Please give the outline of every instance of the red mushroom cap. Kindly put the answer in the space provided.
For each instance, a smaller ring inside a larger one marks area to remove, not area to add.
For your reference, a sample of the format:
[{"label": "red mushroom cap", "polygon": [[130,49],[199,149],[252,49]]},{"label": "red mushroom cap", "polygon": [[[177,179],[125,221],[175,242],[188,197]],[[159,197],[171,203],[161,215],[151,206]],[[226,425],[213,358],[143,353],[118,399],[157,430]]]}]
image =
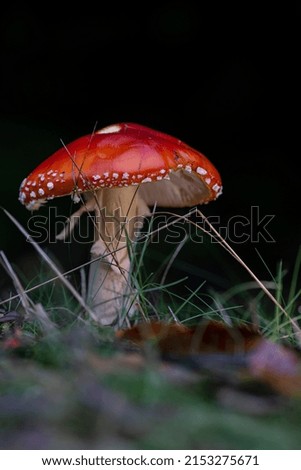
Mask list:
[{"label": "red mushroom cap", "polygon": [[90,135],[84,136],[61,148],[39,165],[21,184],[19,198],[20,202],[30,209],[38,209],[41,204],[54,197],[111,187],[122,187],[141,184],[139,191],[149,205],[156,203],[162,206],[184,207],[203,203],[217,198],[221,193],[221,179],[217,170],[209,160],[202,154],[181,141],[171,136],[144,126],[132,123],[119,123],[104,128]]}]

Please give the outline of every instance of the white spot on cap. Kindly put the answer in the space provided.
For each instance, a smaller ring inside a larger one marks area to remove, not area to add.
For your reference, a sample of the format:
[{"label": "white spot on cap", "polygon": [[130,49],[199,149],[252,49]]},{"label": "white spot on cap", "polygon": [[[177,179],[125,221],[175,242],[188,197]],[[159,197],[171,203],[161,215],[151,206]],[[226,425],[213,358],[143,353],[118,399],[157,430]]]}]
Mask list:
[{"label": "white spot on cap", "polygon": [[72,199],[74,203],[79,203],[81,199],[80,198],[78,194],[77,193],[73,193],[71,196],[71,200]]},{"label": "white spot on cap", "polygon": [[27,180],[27,186],[30,186],[32,183],[33,182],[29,180],[28,182]]},{"label": "white spot on cap", "polygon": [[170,180],[170,178],[168,174],[164,176],[163,179],[168,180]]},{"label": "white spot on cap", "polygon": [[24,187],[26,182],[26,177],[22,182],[20,187],[23,188]]},{"label": "white spot on cap", "polygon": [[38,189],[38,194],[42,196],[44,195],[44,190],[41,188]]},{"label": "white spot on cap", "polygon": [[124,179],[128,179],[129,177],[129,175],[126,171],[124,174],[123,172],[122,178]]},{"label": "white spot on cap", "polygon": [[53,172],[53,170],[49,170],[47,173],[47,175],[51,175]]},{"label": "white spot on cap", "polygon": [[161,169],[160,172],[161,174],[165,174],[166,172],[166,170],[165,169]]},{"label": "white spot on cap", "polygon": [[146,178],[145,178],[140,182],[143,183],[152,182],[152,179],[148,177]]},{"label": "white spot on cap", "polygon": [[23,188],[26,189],[24,190],[28,192],[30,189],[27,187]]},{"label": "white spot on cap", "polygon": [[30,192],[30,197],[32,198],[36,198],[36,193],[33,191]]},{"label": "white spot on cap", "polygon": [[115,125],[111,125],[101,129],[96,132],[98,134],[106,134],[118,132],[123,128],[120,125],[116,124]]},{"label": "white spot on cap", "polygon": [[27,193],[21,192],[19,198],[20,201],[23,202],[24,202],[24,201],[26,198],[26,194]]},{"label": "white spot on cap", "polygon": [[48,182],[47,184],[47,188],[50,190],[54,188],[54,184],[52,182]]},{"label": "white spot on cap", "polygon": [[183,164],[179,164],[178,163],[177,168],[182,168],[183,166]]},{"label": "white spot on cap", "polygon": [[115,172],[115,173],[112,174],[112,177],[115,179],[119,178],[119,174]]},{"label": "white spot on cap", "polygon": [[216,197],[218,197],[222,194],[223,190],[223,188],[221,185],[216,195]]},{"label": "white spot on cap", "polygon": [[189,172],[190,174],[192,171],[191,166],[190,165],[186,165],[185,167],[185,171]]},{"label": "white spot on cap", "polygon": [[206,175],[207,173],[207,172],[204,168],[200,167],[197,167],[196,172],[201,175]]},{"label": "white spot on cap", "polygon": [[41,205],[42,205],[46,202],[45,199],[39,199],[37,200],[33,200],[26,204],[26,208],[29,210],[35,210],[39,209]]},{"label": "white spot on cap", "polygon": [[222,187],[217,184],[215,184],[212,188],[215,192],[219,192],[221,188]]},{"label": "white spot on cap", "polygon": [[32,186],[36,186],[36,182],[34,182],[33,181]]},{"label": "white spot on cap", "polygon": [[57,175],[57,172],[55,172],[51,175],[54,177],[58,176]]},{"label": "white spot on cap", "polygon": [[205,178],[205,180],[206,184],[210,184],[211,182],[211,178]]},{"label": "white spot on cap", "polygon": [[163,177],[161,176],[157,176],[156,178],[158,181],[163,179]]},{"label": "white spot on cap", "polygon": [[96,181],[100,179],[101,178],[100,175],[96,174],[98,175],[93,175],[92,177],[94,181]]},{"label": "white spot on cap", "polygon": [[45,176],[42,174],[40,178],[41,181],[44,181],[45,180]]},{"label": "white spot on cap", "polygon": [[137,175],[137,179],[142,179],[143,177],[143,175],[139,174]]},{"label": "white spot on cap", "polygon": [[104,175],[105,178],[108,178],[109,176],[109,172],[105,172]]}]

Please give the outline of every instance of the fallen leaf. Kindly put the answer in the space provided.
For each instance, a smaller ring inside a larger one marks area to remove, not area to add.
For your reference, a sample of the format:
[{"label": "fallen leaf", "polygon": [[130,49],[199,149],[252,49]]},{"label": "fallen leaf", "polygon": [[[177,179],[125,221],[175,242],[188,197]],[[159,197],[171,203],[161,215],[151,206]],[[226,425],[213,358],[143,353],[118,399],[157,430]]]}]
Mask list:
[{"label": "fallen leaf", "polygon": [[131,328],[124,330],[117,330],[116,335],[119,340],[127,340],[141,347],[151,342],[156,346],[161,353],[178,354],[194,354],[202,352],[215,352],[234,353],[243,352],[249,349],[260,337],[258,333],[251,328],[246,326],[230,327],[221,322],[213,321],[205,321],[193,327],[187,327],[181,324],[158,322],[141,323]]},{"label": "fallen leaf", "polygon": [[257,342],[260,337],[259,333],[252,328],[245,325],[242,325],[231,327],[221,322],[213,321],[204,321],[192,328],[193,334],[193,342],[196,346],[196,350],[200,352],[236,354],[242,353],[250,349]]},{"label": "fallen leaf", "polygon": [[22,333],[20,329],[21,328],[15,328],[13,332],[10,333],[10,334],[3,338],[1,345],[2,349],[7,350],[12,350],[20,348],[22,345]]},{"label": "fallen leaf", "polygon": [[247,363],[250,371],[253,376],[268,384],[284,395],[301,397],[301,359],[299,354],[294,350],[283,345],[272,342],[264,338],[263,337],[247,355]]},{"label": "fallen leaf", "polygon": [[301,358],[297,351],[284,345],[275,343],[261,336],[260,332],[250,327],[243,325],[231,327],[221,322],[213,321],[204,321],[192,327],[187,327],[181,324],[160,322],[140,323],[131,328],[117,331],[116,336],[118,340],[122,341],[126,340],[143,349],[152,345],[158,350],[163,359],[172,361],[193,369],[214,373],[223,378],[235,376],[243,372],[251,379],[262,382],[278,393],[292,397],[301,397]]},{"label": "fallen leaf", "polygon": [[118,330],[116,333],[116,337],[120,340],[126,340],[140,347],[143,347],[152,344],[162,353],[167,352],[174,352],[178,354],[186,354],[191,351],[193,332],[191,329],[180,324],[175,324],[160,322],[142,322],[131,328],[123,330]]},{"label": "fallen leaf", "polygon": [[3,346],[2,344],[3,349],[7,350],[11,350],[19,348],[22,344],[19,338],[15,337],[9,337],[3,341]]}]

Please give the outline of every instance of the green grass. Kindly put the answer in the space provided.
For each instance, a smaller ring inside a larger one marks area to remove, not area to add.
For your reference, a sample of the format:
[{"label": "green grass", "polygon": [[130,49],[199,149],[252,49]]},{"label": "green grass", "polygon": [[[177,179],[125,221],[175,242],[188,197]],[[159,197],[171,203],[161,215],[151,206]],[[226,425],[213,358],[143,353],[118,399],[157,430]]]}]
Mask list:
[{"label": "green grass", "polygon": [[[127,351],[116,341],[113,329],[101,327],[93,321],[60,278],[53,280],[46,261],[42,258],[41,267],[35,278],[25,279],[16,266],[14,270],[26,290],[27,308],[18,299],[13,307],[25,318],[18,326],[15,322],[0,323],[0,405],[1,409],[0,448],[83,449],[125,448],[142,449],[300,449],[301,435],[301,404],[299,400],[282,396],[260,383],[232,375],[227,378],[208,372],[198,372],[176,364],[163,364],[156,353],[146,350],[143,357],[134,351]],[[140,311],[136,319],[158,319],[171,322],[176,320],[187,325],[194,324],[203,319],[214,319],[234,324],[256,324],[264,336],[276,342],[285,342],[300,349],[300,339],[291,319],[298,325],[300,320],[298,309],[301,293],[299,286],[301,258],[301,247],[296,256],[296,262],[292,273],[285,271],[281,259],[275,275],[266,267],[268,278],[267,287],[276,300],[274,304],[254,279],[234,285],[227,289],[201,280],[197,288],[191,289],[189,277],[169,281],[169,273],[182,247],[176,246],[161,261],[158,270],[151,269],[148,257],[152,249],[149,236],[133,253],[135,268],[132,278],[140,300]],[[20,346],[16,348],[4,348],[5,340],[14,335],[20,335]],[[12,300],[1,306],[8,312],[12,305]],[[229,257],[229,272],[236,261]]]}]

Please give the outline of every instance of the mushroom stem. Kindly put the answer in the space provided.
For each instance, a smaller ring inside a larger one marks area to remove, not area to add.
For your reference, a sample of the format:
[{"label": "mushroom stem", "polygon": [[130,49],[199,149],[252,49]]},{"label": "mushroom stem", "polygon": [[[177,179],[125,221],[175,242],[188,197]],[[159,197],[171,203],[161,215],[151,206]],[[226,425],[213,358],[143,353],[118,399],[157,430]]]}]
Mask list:
[{"label": "mushroom stem", "polygon": [[95,241],[91,250],[91,262],[88,283],[88,300],[100,323],[104,325],[109,325],[121,319],[122,315],[134,312],[132,306],[134,295],[134,291],[131,285],[130,276],[131,265],[129,253],[129,248],[135,237],[135,230],[138,231],[139,216],[143,214],[146,205],[139,203],[140,199],[134,186],[119,188],[103,188],[88,196],[95,199]]}]

